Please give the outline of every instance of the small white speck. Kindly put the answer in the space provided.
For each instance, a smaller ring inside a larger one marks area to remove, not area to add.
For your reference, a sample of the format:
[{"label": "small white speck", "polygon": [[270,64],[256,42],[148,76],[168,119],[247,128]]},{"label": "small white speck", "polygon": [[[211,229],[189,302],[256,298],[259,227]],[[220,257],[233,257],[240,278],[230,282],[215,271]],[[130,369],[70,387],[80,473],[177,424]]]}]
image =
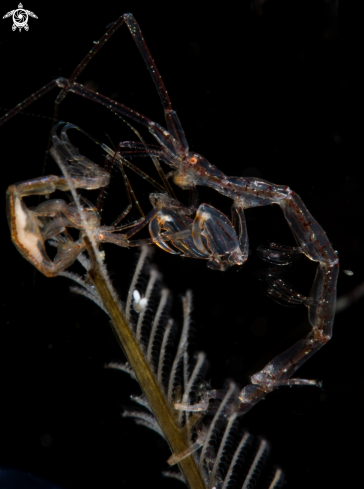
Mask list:
[{"label": "small white speck", "polygon": [[343,270],[344,273],[349,276],[353,276],[354,274],[354,272],[350,270]]}]

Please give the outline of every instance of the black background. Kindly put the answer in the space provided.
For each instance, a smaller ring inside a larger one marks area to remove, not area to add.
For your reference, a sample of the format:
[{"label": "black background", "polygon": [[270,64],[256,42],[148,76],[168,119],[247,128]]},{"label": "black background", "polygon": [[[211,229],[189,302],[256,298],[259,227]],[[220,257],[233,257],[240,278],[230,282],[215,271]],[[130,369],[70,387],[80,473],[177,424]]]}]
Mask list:
[{"label": "black background", "polygon": [[[347,293],[363,281],[363,214],[361,173],[362,157],[358,79],[362,60],[360,26],[356,10],[344,1],[338,7],[338,31],[324,1],[269,1],[264,6],[261,16],[250,10],[250,1],[241,2],[239,9],[171,3],[166,7],[138,2],[101,2],[96,9],[64,1],[47,7],[34,1],[23,5],[40,18],[29,20],[29,32],[11,31],[11,19],[0,20],[1,107],[10,108],[57,76],[68,76],[91,46],[105,31],[105,26],[127,11],[135,14],[192,146],[228,175],[255,176],[290,187],[297,192],[328,235],[341,261],[341,270],[350,269],[355,275],[339,274],[338,296]],[[119,416],[130,395],[139,389],[125,374],[104,370],[104,363],[124,358],[103,313],[85,299],[70,294],[66,279],[46,279],[22,259],[10,241],[4,211],[2,225],[3,318],[1,324],[0,466],[27,470],[68,488],[99,487],[178,487],[179,482],[163,479],[160,474],[170,454],[156,435]],[[336,316],[333,339],[298,371],[299,377],[322,379],[325,391],[314,388],[279,389],[245,416],[244,423],[254,435],[264,435],[272,444],[271,460],[285,470],[289,488],[354,487],[361,472],[360,459],[364,409],[363,346],[363,300]],[[194,350],[205,350],[211,365],[208,375],[214,387],[221,387],[227,377],[245,385],[249,376],[309,330],[306,308],[285,308],[264,295],[254,274],[265,265],[256,255],[257,246],[271,241],[294,246],[294,241],[278,206],[246,212],[251,255],[245,266],[222,273],[207,270],[205,262],[171,256],[158,249],[153,257],[175,296],[174,318],[181,319],[180,296],[188,287],[194,291]],[[163,112],[151,80],[125,26],[95,58],[78,81],[96,83],[101,91],[163,125]],[[3,193],[9,184],[41,175],[50,126],[51,117],[56,90],[27,109],[33,115],[19,115],[0,128]],[[135,138],[119,120],[103,108],[70,93],[60,108],[60,117],[79,126],[107,143],[106,132],[114,142]],[[120,295],[124,298],[135,261],[135,251],[105,247],[108,265]],[[303,293],[309,293],[316,267],[303,257],[288,279]],[[110,220],[126,203],[119,175],[115,174],[107,201]],[[228,214],[231,203],[211,190],[199,189],[201,202],[208,202]],[[85,138],[75,139],[82,152],[102,165],[102,153]],[[148,194],[152,188],[131,175],[131,180],[145,211],[149,210]],[[15,8],[16,2],[2,2],[2,15]],[[48,161],[46,174],[59,172],[54,163]],[[147,160],[137,163],[153,175]],[[178,197],[189,202],[182,191]]]}]

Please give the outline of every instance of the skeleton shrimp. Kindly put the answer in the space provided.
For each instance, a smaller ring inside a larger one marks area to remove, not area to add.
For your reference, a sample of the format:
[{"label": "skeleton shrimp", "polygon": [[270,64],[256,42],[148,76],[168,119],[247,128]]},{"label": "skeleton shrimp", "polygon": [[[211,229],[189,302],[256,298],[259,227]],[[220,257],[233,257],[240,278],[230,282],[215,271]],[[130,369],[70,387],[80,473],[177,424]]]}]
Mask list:
[{"label": "skeleton shrimp", "polygon": [[[211,257],[210,264],[213,268],[224,269],[235,264],[242,264],[248,259],[248,238],[244,213],[247,208],[278,204],[298,244],[293,253],[304,254],[309,260],[319,263],[309,298],[297,295],[281,280],[273,280],[274,293],[288,301],[296,299],[308,307],[311,332],[282,354],[277,356],[252,378],[252,384],[243,389],[240,396],[241,410],[245,412],[268,392],[281,385],[306,384],[311,381],[290,378],[298,368],[331,338],[336,302],[336,286],[339,267],[338,258],[322,228],[312,216],[298,195],[287,186],[276,185],[259,178],[228,177],[199,153],[189,151],[189,146],[181,124],[176,113],[173,109],[162,79],[146,45],[140,29],[132,14],[125,14],[117,20],[77,67],[70,79],[60,78],[51,82],[17,106],[0,120],[0,124],[55,87],[63,88],[56,101],[57,107],[69,91],[99,103],[117,114],[125,116],[146,127],[159,145],[146,144],[141,141],[126,141],[119,143],[116,153],[111,154],[116,160],[126,157],[155,157],[173,168],[173,182],[184,190],[206,185],[232,200],[233,210],[239,221],[239,237],[235,239],[235,231],[229,220],[213,207],[202,204],[193,223],[189,222],[186,211],[176,210],[179,204],[172,204],[164,199],[162,210],[157,205],[150,227],[153,239],[163,238],[161,231],[168,221],[172,226],[168,231],[176,232],[174,244],[187,256]],[[87,88],[76,82],[78,76],[94,55],[118,28],[125,22],[143,58],[158,92],[164,111],[167,129],[129,108]],[[265,257],[269,262],[280,263],[287,255],[287,251],[274,247],[265,251]],[[27,192],[27,184],[10,193],[16,202]],[[50,194],[47,181],[39,186],[48,186],[42,192]],[[189,232],[192,227],[192,239],[185,239]],[[105,145],[100,145],[110,154],[110,149]],[[30,194],[39,183],[32,184]],[[217,236],[216,240],[211,240],[211,236]],[[179,218],[181,226],[176,226]]]},{"label": "skeleton shrimp", "polygon": [[[7,214],[12,240],[20,253],[47,277],[54,277],[73,264],[80,254],[86,250],[84,236],[85,220],[97,243],[106,242],[116,244],[122,247],[139,246],[140,241],[130,241],[131,237],[147,224],[157,211],[152,211],[146,218],[124,226],[101,226],[99,211],[84,197],[81,202],[84,216],[80,216],[75,202],[68,203],[62,199],[50,199],[43,202],[33,209],[28,209],[22,198],[32,195],[43,195],[48,196],[57,190],[66,191],[71,189],[69,182],[71,180],[75,189],[83,188],[88,190],[103,188],[109,183],[110,177],[109,172],[103,169],[84,156],[70,143],[67,133],[69,129],[78,128],[68,124],[59,123],[53,128],[51,154],[65,175],[59,177],[52,175],[35,179],[10,186],[7,191]],[[46,253],[45,242],[51,239],[53,245],[58,249],[53,262]],[[80,236],[76,242],[66,230],[70,227],[80,230]],[[115,233],[128,228],[132,228],[125,233]],[[59,137],[56,131],[63,125]],[[125,217],[126,211],[119,217],[118,221]]]}]

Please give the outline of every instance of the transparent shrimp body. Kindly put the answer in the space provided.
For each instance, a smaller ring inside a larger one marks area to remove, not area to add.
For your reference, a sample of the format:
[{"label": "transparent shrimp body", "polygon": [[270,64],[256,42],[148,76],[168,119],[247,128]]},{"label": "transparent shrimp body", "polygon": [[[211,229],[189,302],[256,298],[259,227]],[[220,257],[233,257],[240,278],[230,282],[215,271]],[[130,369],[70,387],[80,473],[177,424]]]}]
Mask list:
[{"label": "transparent shrimp body", "polygon": [[[89,190],[104,188],[109,182],[110,176],[109,172],[100,167],[78,152],[68,139],[67,132],[70,128],[79,128],[65,124],[58,135],[58,130],[64,123],[60,123],[55,126],[52,137],[53,144],[50,151],[54,159],[60,167],[64,175],[60,176],[51,175],[34,179],[9,186],[7,193],[7,216],[13,242],[22,256],[33,264],[40,272],[49,277],[55,276],[72,265],[79,255],[85,251],[86,247],[83,236],[85,225],[93,235],[97,243],[108,242],[116,244],[123,247],[138,246],[140,242],[131,242],[130,238],[153,218],[154,212],[146,218],[128,226],[130,231],[123,233],[114,233],[121,228],[110,226],[101,226],[99,213],[93,204],[83,197],[79,197],[78,205],[74,202],[67,203],[64,199],[49,199],[31,209],[27,207],[23,199],[33,195],[48,197],[58,189],[63,192],[74,189],[85,189]],[[56,257],[51,261],[46,250],[46,242],[49,238],[57,249]],[[75,241],[66,229],[73,228],[80,230],[80,237]],[[82,217],[79,212],[80,205],[82,209]]]},{"label": "transparent shrimp body", "polygon": [[[290,378],[301,365],[331,338],[336,300],[336,287],[339,264],[337,256],[323,229],[312,216],[298,195],[287,187],[276,185],[257,178],[228,177],[199,154],[191,153],[181,124],[171,104],[168,93],[138,25],[132,14],[124,14],[110,28],[79,64],[70,79],[58,78],[42,88],[0,119],[0,125],[46,93],[56,87],[63,88],[55,103],[60,104],[69,91],[104,106],[115,113],[126,117],[147,128],[157,144],[146,144],[142,141],[125,141],[120,143],[114,155],[116,160],[128,157],[152,157],[164,162],[174,170],[174,183],[184,189],[206,185],[232,200],[234,210],[239,218],[239,228],[238,239],[240,251],[235,248],[236,240],[232,233],[230,241],[220,236],[233,229],[220,212],[205,204],[192,223],[190,215],[177,210],[168,204],[153,210],[160,213],[151,226],[153,241],[164,241],[163,230],[171,234],[170,239],[180,251],[196,256],[209,254],[210,259],[218,269],[223,269],[230,257],[233,262],[241,263],[247,258],[248,240],[244,212],[245,208],[276,204],[280,206],[298,245],[295,251],[318,263],[317,272],[309,297],[301,297],[301,302],[309,308],[309,319],[312,331],[285,352],[275,358],[263,369],[252,377],[252,384],[240,393],[241,411],[248,409],[268,392],[281,385],[303,384],[308,382]],[[78,76],[96,53],[122,24],[126,24],[141,54],[159,95],[165,115],[166,128],[131,109],[76,82]],[[10,187],[10,224],[14,241],[23,255],[27,245],[36,255],[43,246],[35,221],[20,203],[23,196],[33,193],[48,195],[56,188],[65,188],[64,178],[48,177],[48,179]],[[274,294],[289,302],[298,298],[282,280],[274,280]],[[265,253],[265,260],[275,263],[278,252],[274,249]],[[74,181],[77,188],[87,188],[84,177],[78,180],[76,175]],[[42,250],[38,262],[33,256],[32,260],[36,266],[46,260]],[[216,265],[219,259],[223,266]]]},{"label": "transparent shrimp body", "polygon": [[160,208],[149,224],[149,231],[156,244],[169,253],[176,253],[167,243],[162,241],[163,237],[168,237],[172,244],[182,254],[187,257],[204,259],[208,259],[208,267],[217,270],[225,270],[234,265],[241,265],[245,259],[242,254],[238,237],[229,219],[224,214],[208,204],[203,204],[199,206],[194,219],[190,217],[193,211],[171,198],[164,194],[151,194],[150,199],[154,208]]}]

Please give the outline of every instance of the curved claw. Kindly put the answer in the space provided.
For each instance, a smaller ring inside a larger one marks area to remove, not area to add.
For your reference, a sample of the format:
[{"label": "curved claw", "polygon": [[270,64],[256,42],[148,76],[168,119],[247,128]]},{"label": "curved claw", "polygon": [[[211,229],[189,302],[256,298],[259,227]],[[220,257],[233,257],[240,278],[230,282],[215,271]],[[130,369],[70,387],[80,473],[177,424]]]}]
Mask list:
[{"label": "curved claw", "polygon": [[[174,247],[178,249],[184,256],[194,258],[208,258],[208,251],[201,252],[197,247],[193,239],[191,230],[193,221],[189,216],[191,210],[184,206],[174,199],[167,196],[168,195],[155,193],[150,195],[150,199],[152,204],[155,209],[159,209],[155,216],[149,224],[149,230],[155,244],[156,244],[166,251],[173,254],[179,254],[164,242],[168,239],[171,241]],[[163,230],[166,231],[166,234],[160,232]]]},{"label": "curved claw", "polygon": [[[192,228],[192,233],[194,241],[199,250],[204,252],[210,256],[208,267],[217,270],[225,270],[236,264],[241,265],[245,260],[241,251],[237,235],[229,219],[224,214],[208,204],[202,204],[198,210]],[[205,238],[206,246],[202,241],[203,236]]]},{"label": "curved claw", "polygon": [[[59,235],[64,232],[66,227],[71,226],[79,229],[83,229],[83,223],[73,203],[67,204],[63,199],[55,199],[44,202],[32,210],[27,208],[22,198],[32,195],[49,195],[58,190],[65,191],[70,190],[71,180],[74,188],[80,188],[93,189],[102,187],[108,184],[110,177],[109,173],[79,153],[70,142],[66,132],[71,128],[78,128],[67,124],[63,126],[59,137],[57,132],[63,123],[59,123],[53,129],[51,154],[62,170],[68,176],[52,176],[42,177],[10,186],[7,191],[7,214],[12,240],[21,254],[37,268],[40,272],[49,277],[55,276],[74,262],[79,254],[85,250],[85,245],[82,238],[75,243],[68,235],[57,247],[58,251],[54,261],[50,260],[45,249],[45,242],[48,238]],[[97,210],[86,199],[82,198],[82,204],[85,209],[90,226],[95,228],[99,226],[100,220]],[[39,228],[46,223],[45,227]]]},{"label": "curved claw", "polygon": [[28,209],[22,200],[22,196],[35,194],[42,195],[46,195],[56,190],[58,177],[51,176],[40,178],[10,186],[7,191],[7,214],[12,240],[19,252],[41,272],[48,277],[53,277],[73,263],[77,257],[86,248],[82,241],[75,243],[71,241],[59,249],[54,262],[51,261],[46,252],[44,242],[44,238],[40,230],[37,215],[40,212],[35,212]]},{"label": "curved claw", "polygon": [[161,228],[159,220],[157,215],[149,224],[149,231],[152,238],[156,245],[158,246],[165,251],[172,254],[180,254],[171,248],[164,242],[160,240],[161,234]]}]

